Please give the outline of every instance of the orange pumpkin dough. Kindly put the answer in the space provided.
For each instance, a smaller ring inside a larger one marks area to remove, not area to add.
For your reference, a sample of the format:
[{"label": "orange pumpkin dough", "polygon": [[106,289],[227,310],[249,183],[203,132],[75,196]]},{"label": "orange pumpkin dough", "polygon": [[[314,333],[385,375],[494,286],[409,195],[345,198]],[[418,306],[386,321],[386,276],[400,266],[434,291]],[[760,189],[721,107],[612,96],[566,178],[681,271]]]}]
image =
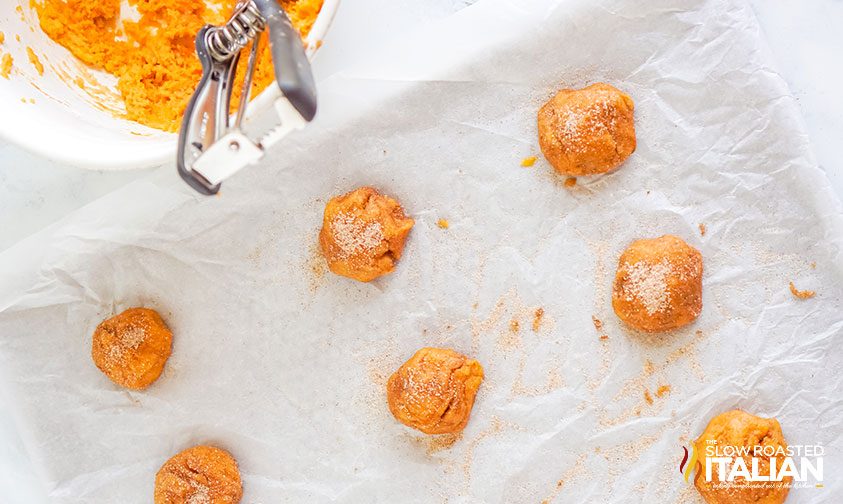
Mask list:
[{"label": "orange pumpkin dough", "polygon": [[[738,449],[745,447],[749,449],[750,456],[741,457],[748,468],[752,466],[752,453],[756,450],[762,454],[755,459],[758,466],[758,475],[770,475],[770,457],[763,455],[766,449],[771,453],[788,448],[784,438],[780,424],[775,418],[762,418],[737,409],[718,415],[711,420],[704,431],[694,443],[696,451],[701,457],[700,464],[705,467],[707,455],[706,449],[716,445],[723,449]],[[711,482],[706,480],[703,474],[694,479],[696,488],[708,504],[783,504],[788,494],[792,478],[788,476],[774,483],[746,481],[740,475],[732,482],[720,481],[718,472],[714,469]],[[784,456],[773,454],[777,467],[781,468],[784,463]]]},{"label": "orange pumpkin dough", "polygon": [[582,89],[562,89],[539,109],[537,120],[540,148],[545,157],[559,174],[575,177],[600,174],[618,167],[635,151],[636,143],[633,114],[634,102],[629,96],[611,85],[603,83],[596,83]]},{"label": "orange pumpkin dough", "polygon": [[387,385],[387,397],[389,409],[397,420],[406,425],[428,434],[439,434],[456,433],[462,431],[468,422],[477,392],[484,377],[483,368],[477,361],[450,349],[434,348],[423,348],[418,351],[394,373],[389,377]]},{"label": "orange pumpkin dough", "polygon": [[[32,0],[31,6],[36,10],[42,30],[52,39],[64,47],[85,64],[117,77],[117,89],[125,104],[125,118],[160,130],[175,131],[179,128],[185,107],[202,74],[201,65],[195,52],[195,36],[204,24],[223,24],[233,11],[236,0],[221,0],[219,8],[209,7],[203,0],[127,0],[140,16],[136,21],[120,18],[122,0]],[[321,8],[323,0],[281,0],[282,5],[296,28],[306,37]],[[262,40],[253,86],[253,97],[275,80],[265,35]],[[240,94],[240,85],[235,83],[232,103],[236,104]],[[246,65],[242,64],[238,68],[241,82]]]},{"label": "orange pumpkin dough", "polygon": [[624,251],[619,259],[612,295],[612,306],[617,316],[630,327],[647,332],[660,332],[678,328],[692,323],[702,311],[702,285],[703,263],[701,252],[674,235],[665,235],[659,238],[636,240]]},{"label": "orange pumpkin dough", "polygon": [[116,384],[134,390],[144,389],[158,379],[171,353],[173,335],[157,312],[146,308],[131,308],[100,323],[95,330],[92,340],[92,358],[96,366],[111,380]]},{"label": "orange pumpkin dough", "polygon": [[343,195],[334,197],[326,204],[319,239],[322,252],[331,271],[337,274],[363,282],[368,282],[392,272],[403,251],[405,241],[414,224],[414,220],[406,216],[400,204],[394,199],[380,193],[372,187],[362,187]]},{"label": "orange pumpkin dough", "polygon": [[237,504],[241,500],[243,491],[240,473],[236,461],[227,451],[211,446],[198,445],[183,451],[169,459],[156,474],[154,488],[154,504]]}]

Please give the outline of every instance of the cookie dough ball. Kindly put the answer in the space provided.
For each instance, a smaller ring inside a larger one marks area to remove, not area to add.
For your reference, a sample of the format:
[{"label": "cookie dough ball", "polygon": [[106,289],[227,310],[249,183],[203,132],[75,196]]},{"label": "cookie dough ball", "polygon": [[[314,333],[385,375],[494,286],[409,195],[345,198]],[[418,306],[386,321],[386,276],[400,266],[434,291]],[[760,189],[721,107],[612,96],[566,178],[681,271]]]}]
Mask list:
[{"label": "cookie dough ball", "polygon": [[131,308],[98,324],[93,336],[92,355],[94,363],[107,377],[120,386],[136,390],[144,389],[154,382],[160,375],[171,353],[172,341],[172,333],[156,311],[144,308]]},{"label": "cookie dough ball", "polygon": [[389,408],[395,418],[406,425],[428,434],[456,433],[462,430],[468,422],[477,391],[484,377],[482,367],[478,362],[450,349],[430,348],[422,348],[398,369],[387,381],[387,396]]},{"label": "cookie dough ball", "polygon": [[[695,442],[695,449],[703,471],[695,480],[695,486],[708,504],[782,504],[787,496],[792,478],[788,477],[782,479],[783,488],[773,487],[765,488],[765,482],[747,482],[743,477],[736,477],[733,486],[727,481],[721,482],[718,477],[717,465],[713,466],[712,481],[706,481],[704,470],[707,456],[706,447],[715,446],[724,451],[725,447],[749,447],[750,455],[743,458],[748,468],[752,467],[752,452],[756,446],[769,448],[757,448],[763,455],[756,457],[759,475],[770,475],[770,456],[778,447],[786,450],[787,446],[779,422],[775,419],[761,418],[739,410],[733,410],[717,416],[711,420],[705,430]],[[777,460],[776,467],[781,469],[785,457],[774,455]],[[721,451],[720,456],[734,456]],[[762,453],[767,450],[767,454]]]},{"label": "cookie dough ball", "polygon": [[371,187],[362,187],[343,195],[332,198],[325,207],[322,229],[319,236],[321,249],[331,271],[340,275],[364,282],[368,282],[391,272],[401,256],[406,238],[414,224],[414,220],[405,216],[403,209],[397,201],[380,193]]},{"label": "cookie dough ball", "polygon": [[239,470],[235,459],[226,451],[215,447],[199,445],[183,451],[169,459],[160,469],[155,477],[154,504],[235,504],[241,501],[242,493],[242,484]]},{"label": "cookie dough ball", "polygon": [[558,173],[569,176],[581,176],[605,173],[619,166],[635,151],[636,143],[633,115],[634,103],[629,96],[612,86],[604,83],[596,83],[582,89],[563,89],[541,107],[538,113],[538,132],[541,151]]},{"label": "cookie dough ball", "polygon": [[702,282],[703,264],[700,252],[679,238],[671,235],[665,235],[655,239],[643,239],[633,242],[620,257],[613,287],[612,304],[616,315],[624,322],[634,328],[648,332],[658,332],[682,327],[694,321],[702,310]]}]

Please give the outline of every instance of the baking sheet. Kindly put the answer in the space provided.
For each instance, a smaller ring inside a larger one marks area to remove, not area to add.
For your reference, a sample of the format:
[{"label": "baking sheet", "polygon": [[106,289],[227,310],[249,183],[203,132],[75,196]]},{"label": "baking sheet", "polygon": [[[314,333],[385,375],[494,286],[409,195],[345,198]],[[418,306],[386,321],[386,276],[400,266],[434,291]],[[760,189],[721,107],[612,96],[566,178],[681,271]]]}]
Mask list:
[{"label": "baking sheet", "polygon": [[[195,443],[211,443],[232,451],[244,476],[244,503],[309,502],[699,502],[678,472],[683,447],[719,412],[736,408],[779,419],[789,443],[826,445],[824,488],[794,489],[787,502],[832,502],[843,490],[837,468],[843,467],[841,376],[841,209],[811,155],[797,107],[772,66],[750,8],[741,1],[521,1],[485,0],[375,55],[366,66],[322,82],[320,118],[309,129],[289,138],[263,163],[226,182],[218,198],[198,197],[165,170],[96,201],[51,228],[0,255],[0,370],[31,463],[54,503],[150,502],[154,473],[169,456]],[[577,87],[596,81],[611,82],[635,99],[638,150],[620,171],[566,188],[541,157],[534,168],[520,168],[521,158],[539,154],[534,123],[536,108],[560,86]],[[624,330],[610,309],[610,287],[618,254],[632,239],[676,233],[701,250],[705,260],[704,311],[694,326],[670,334],[646,337]],[[315,249],[326,198],[368,183],[399,199],[417,222],[396,273],[368,285],[327,273]],[[469,424],[460,439],[428,438],[395,422],[385,405],[384,379],[420,346],[449,346],[479,359],[487,373]],[[142,394],[117,389],[91,364],[90,337],[99,320],[136,304],[159,309],[175,334],[173,354],[160,380]],[[787,291],[790,280],[818,296],[799,302]],[[643,394],[669,384],[671,392],[649,404]],[[535,332],[532,327],[536,308],[546,313]],[[440,217],[451,222],[447,231],[435,226]]]}]

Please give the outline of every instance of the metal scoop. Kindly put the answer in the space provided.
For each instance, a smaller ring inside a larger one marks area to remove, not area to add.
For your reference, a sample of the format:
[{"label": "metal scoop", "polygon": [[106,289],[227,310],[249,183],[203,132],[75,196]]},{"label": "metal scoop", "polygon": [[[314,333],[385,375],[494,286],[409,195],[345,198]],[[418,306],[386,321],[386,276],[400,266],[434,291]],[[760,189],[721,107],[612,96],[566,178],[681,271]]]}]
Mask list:
[{"label": "metal scoop", "polygon": [[[196,37],[196,50],[203,67],[203,75],[186,109],[180,131],[177,158],[178,173],[189,185],[199,192],[208,195],[217,193],[223,181],[247,165],[257,162],[264,154],[266,149],[294,130],[300,129],[313,119],[316,112],[316,89],[311,69],[300,36],[276,0],[247,0],[238,3],[230,20],[223,26],[205,25]],[[275,81],[282,95],[273,104],[280,121],[254,139],[246,135],[241,128],[247,107],[256,63],[258,42],[264,32],[268,32],[269,46],[274,67]],[[232,88],[240,54],[250,46],[248,65],[236,114],[232,126],[229,115]]]}]

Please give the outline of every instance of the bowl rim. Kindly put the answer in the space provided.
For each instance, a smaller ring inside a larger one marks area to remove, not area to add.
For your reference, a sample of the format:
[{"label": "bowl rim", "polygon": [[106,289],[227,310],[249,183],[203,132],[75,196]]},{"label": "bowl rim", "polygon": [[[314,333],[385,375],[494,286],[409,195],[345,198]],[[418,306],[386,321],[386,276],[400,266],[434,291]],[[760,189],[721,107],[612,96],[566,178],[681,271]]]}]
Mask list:
[{"label": "bowl rim", "polygon": [[[165,166],[169,164],[175,165],[178,133],[164,133],[164,139],[145,146],[140,153],[134,152],[130,160],[116,152],[106,154],[99,150],[97,155],[91,155],[93,150],[80,148],[69,151],[58,150],[35,134],[36,127],[17,127],[15,128],[0,128],[0,139],[61,165],[69,167],[100,171],[114,171],[137,170]],[[312,60],[332,23],[341,0],[323,0],[319,13],[307,36],[303,40],[308,58]],[[270,106],[281,95],[276,86],[270,86],[254,98],[252,106],[246,116],[251,116],[253,112]]]}]

